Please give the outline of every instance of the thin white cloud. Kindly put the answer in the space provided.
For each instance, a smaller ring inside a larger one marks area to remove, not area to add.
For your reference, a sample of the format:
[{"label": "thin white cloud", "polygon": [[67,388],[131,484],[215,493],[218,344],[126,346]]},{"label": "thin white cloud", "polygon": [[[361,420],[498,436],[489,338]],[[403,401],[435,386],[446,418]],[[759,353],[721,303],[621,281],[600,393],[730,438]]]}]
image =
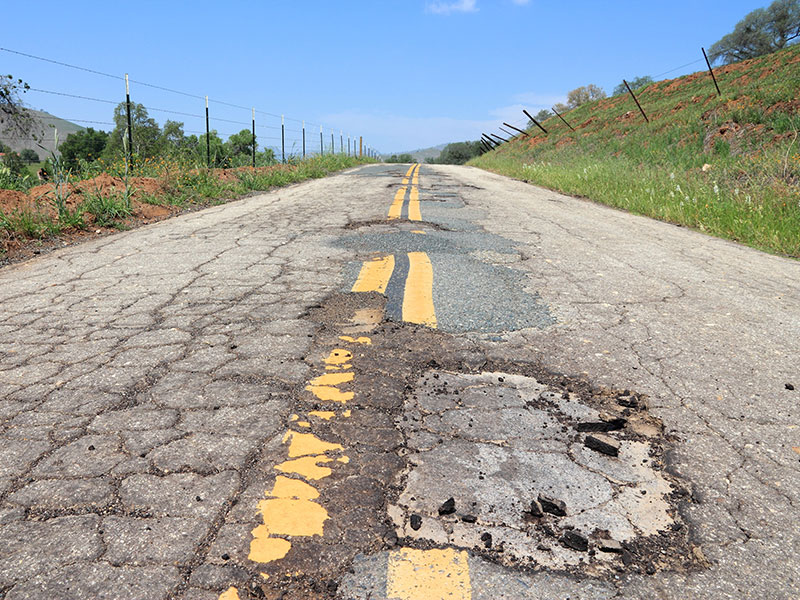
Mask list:
[{"label": "thin white cloud", "polygon": [[444,15],[448,15],[461,12],[462,13],[477,12],[476,0],[458,0],[453,2],[434,2],[426,4],[426,11],[435,14]]}]

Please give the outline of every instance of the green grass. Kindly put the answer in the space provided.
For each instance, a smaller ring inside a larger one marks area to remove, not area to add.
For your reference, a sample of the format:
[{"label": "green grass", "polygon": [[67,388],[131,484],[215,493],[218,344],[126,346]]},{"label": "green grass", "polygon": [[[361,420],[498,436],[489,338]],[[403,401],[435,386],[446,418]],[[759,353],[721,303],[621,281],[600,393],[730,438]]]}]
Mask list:
[{"label": "green grass", "polygon": [[93,215],[95,225],[102,227],[117,226],[126,218],[131,215],[131,209],[123,194],[111,194],[105,195],[98,193],[90,193],[81,205],[80,210],[83,213],[87,213]]},{"label": "green grass", "polygon": [[650,85],[636,94],[651,120],[647,125],[629,95],[617,96],[578,107],[563,116],[577,131],[571,132],[556,116],[542,123],[550,134],[529,130],[531,138],[519,138],[473,160],[469,164],[639,214],[682,225],[775,253],[800,258],[800,106],[796,82],[800,80],[800,44],[777,53],[714,70],[724,95],[718,98],[707,71]]}]

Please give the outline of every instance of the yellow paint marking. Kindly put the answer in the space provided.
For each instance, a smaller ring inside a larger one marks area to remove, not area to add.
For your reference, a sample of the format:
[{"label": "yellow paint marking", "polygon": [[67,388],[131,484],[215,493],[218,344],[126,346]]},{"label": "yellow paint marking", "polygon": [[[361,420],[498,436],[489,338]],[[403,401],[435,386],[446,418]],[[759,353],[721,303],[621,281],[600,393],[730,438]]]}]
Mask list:
[{"label": "yellow paint marking", "polygon": [[269,575],[269,574],[261,572],[260,575],[264,580],[268,580],[270,576]]},{"label": "yellow paint marking", "polygon": [[306,390],[311,392],[319,399],[323,401],[331,401],[341,403],[343,404],[354,398],[354,392],[343,392],[336,387],[328,386],[307,386]]},{"label": "yellow paint marking", "polygon": [[240,600],[237,588],[231,587],[219,596],[218,600]]},{"label": "yellow paint marking", "polygon": [[393,600],[471,600],[471,587],[467,552],[450,549],[425,551],[407,548],[390,553],[387,576],[387,597]]},{"label": "yellow paint marking", "polygon": [[259,526],[265,528],[270,535],[307,536],[322,535],[324,522],[329,518],[327,511],[321,506],[313,501],[300,499],[273,498],[262,500],[258,503],[258,509],[263,518],[263,525]]},{"label": "yellow paint marking", "polygon": [[394,269],[395,261],[393,254],[388,256],[380,257],[363,262],[360,272],[351,292],[377,292],[383,294],[388,284]]},{"label": "yellow paint marking", "polygon": [[343,412],[343,416],[347,418],[349,418],[351,415],[351,410],[348,409]]},{"label": "yellow paint marking", "polygon": [[269,537],[269,533],[264,525],[260,525],[252,530],[253,539],[251,541],[248,559],[254,562],[261,563],[267,563],[284,558],[291,548],[291,543],[287,540],[280,538],[275,538]]},{"label": "yellow paint marking", "polygon": [[417,165],[416,164],[412,164],[412,165],[408,170],[403,178],[403,184],[407,184],[410,177]]},{"label": "yellow paint marking", "polygon": [[420,210],[419,191],[417,187],[412,187],[410,193],[409,198],[408,219],[414,221],[421,221],[422,219]]},{"label": "yellow paint marking", "polygon": [[345,372],[343,373],[327,373],[310,380],[310,385],[315,386],[321,385],[334,386],[354,380],[354,372]]},{"label": "yellow paint marking", "polygon": [[347,342],[359,344],[369,345],[373,344],[371,338],[365,336],[361,336],[357,338],[351,336],[343,335],[338,337],[339,339]]},{"label": "yellow paint marking", "polygon": [[338,348],[331,351],[328,356],[324,361],[328,365],[341,365],[348,362],[352,359],[352,353],[347,350]]},{"label": "yellow paint marking", "polygon": [[336,413],[332,411],[312,411],[308,412],[309,416],[314,416],[322,419],[327,421],[331,419],[336,416]]},{"label": "yellow paint marking", "polygon": [[348,464],[350,461],[349,457],[345,456],[343,456],[338,458],[337,457],[337,462],[343,463],[344,464]]},{"label": "yellow paint marking", "polygon": [[411,232],[415,234],[419,234],[426,235],[426,232],[423,230],[412,230]]},{"label": "yellow paint marking", "polygon": [[291,458],[313,455],[321,455],[331,451],[344,450],[340,444],[330,443],[319,439],[311,433],[302,433],[291,431],[285,434],[283,441],[291,440],[288,455]]},{"label": "yellow paint marking", "polygon": [[419,182],[419,177],[420,165],[418,164],[416,165],[415,166],[415,170],[412,176],[411,182],[413,186],[417,186]]},{"label": "yellow paint marking", "polygon": [[400,218],[402,212],[402,208],[404,201],[407,186],[401,186],[397,191],[388,213],[388,219],[392,220]]},{"label": "yellow paint marking", "polygon": [[308,500],[313,500],[319,497],[319,493],[314,487],[307,483],[300,480],[294,479],[278,475],[271,491],[267,492],[268,496],[279,498],[292,498]]},{"label": "yellow paint marking", "polygon": [[332,474],[332,469],[321,466],[317,463],[328,463],[334,460],[325,456],[307,456],[300,458],[286,461],[274,467],[280,471],[286,473],[295,473],[309,480],[318,480],[327,477]]},{"label": "yellow paint marking", "polygon": [[294,414],[293,413],[290,417],[290,422],[294,422],[298,420],[299,419],[298,415]]},{"label": "yellow paint marking", "polygon": [[423,252],[408,252],[409,269],[406,281],[402,309],[402,317],[404,321],[421,324],[433,328],[437,328],[437,323],[433,301],[433,268],[427,254]]},{"label": "yellow paint marking", "polygon": [[300,427],[306,428],[310,428],[310,423],[306,421],[298,421],[297,424]]}]

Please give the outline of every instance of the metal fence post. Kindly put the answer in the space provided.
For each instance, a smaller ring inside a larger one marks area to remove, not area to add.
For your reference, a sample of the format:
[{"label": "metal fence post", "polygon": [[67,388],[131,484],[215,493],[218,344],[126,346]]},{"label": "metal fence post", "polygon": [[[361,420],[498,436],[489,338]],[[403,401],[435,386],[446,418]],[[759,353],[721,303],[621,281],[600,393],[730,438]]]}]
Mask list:
[{"label": "metal fence post", "polygon": [[642,115],[647,123],[649,123],[649,120],[638,100],[631,89],[629,85],[625,79],[623,79],[623,83],[624,83],[628,91],[634,100]]},{"label": "metal fence post", "polygon": [[303,158],[307,157],[306,156],[306,135],[305,126],[305,122],[303,119],[302,124],[302,146]]},{"label": "metal fence post", "polygon": [[359,157],[362,157],[363,155],[363,136],[359,136]]},{"label": "metal fence post", "polygon": [[252,111],[252,165],[254,169],[256,165],[256,143],[255,120],[255,110],[253,106]]},{"label": "metal fence post", "polygon": [[324,126],[320,125],[320,155],[324,154],[323,139],[323,127]]},{"label": "metal fence post", "polygon": [[334,134],[334,130],[332,128],[331,133],[331,154],[334,154],[335,152]]},{"label": "metal fence post", "polygon": [[285,163],[285,132],[284,117],[282,114],[281,119],[281,137],[282,159],[282,163]]},{"label": "metal fence post", "polygon": [[210,168],[210,136],[209,117],[209,113],[208,96],[205,96],[205,103],[206,125],[206,135],[207,157],[207,168]]},{"label": "metal fence post", "polygon": [[132,142],[132,127],[131,106],[129,88],[129,80],[127,72],[125,75],[126,95],[127,117],[127,121],[128,129],[127,133],[128,141],[128,163],[132,171],[132,163],[132,153],[133,149]]},{"label": "metal fence post", "polygon": [[719,96],[721,96],[721,92],[714,74],[708,57],[704,48],[701,48],[707,65],[716,89]]}]

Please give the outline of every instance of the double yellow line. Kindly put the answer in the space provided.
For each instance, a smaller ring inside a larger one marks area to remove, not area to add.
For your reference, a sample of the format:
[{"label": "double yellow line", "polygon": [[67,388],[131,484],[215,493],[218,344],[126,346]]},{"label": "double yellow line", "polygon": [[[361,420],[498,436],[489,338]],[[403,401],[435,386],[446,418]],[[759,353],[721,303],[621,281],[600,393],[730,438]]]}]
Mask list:
[{"label": "double yellow line", "polygon": [[388,217],[391,220],[397,219],[401,217],[403,204],[405,203],[406,194],[408,191],[408,219],[414,221],[422,221],[421,215],[419,197],[419,164],[414,164],[409,169],[403,179],[401,187],[398,189],[389,210]]},{"label": "double yellow line", "polygon": [[[402,306],[402,319],[408,322],[420,324],[433,328],[438,327],[433,300],[433,266],[426,252],[409,252],[407,255],[409,266],[404,288],[404,294]],[[364,262],[351,292],[376,292],[384,294],[395,269],[395,255],[385,255]],[[392,220],[400,218],[407,191],[409,199],[408,212],[409,220],[421,221],[419,197],[419,178],[420,164],[414,164],[407,171],[389,209],[388,218]]]},{"label": "double yellow line", "polygon": [[[404,297],[402,305],[402,319],[407,322],[420,324],[433,328],[437,328],[437,322],[433,300],[433,268],[428,255],[424,252],[407,252],[409,267],[404,289]],[[384,294],[395,268],[395,255],[387,255],[369,260],[364,262],[351,292],[376,292]]]}]

